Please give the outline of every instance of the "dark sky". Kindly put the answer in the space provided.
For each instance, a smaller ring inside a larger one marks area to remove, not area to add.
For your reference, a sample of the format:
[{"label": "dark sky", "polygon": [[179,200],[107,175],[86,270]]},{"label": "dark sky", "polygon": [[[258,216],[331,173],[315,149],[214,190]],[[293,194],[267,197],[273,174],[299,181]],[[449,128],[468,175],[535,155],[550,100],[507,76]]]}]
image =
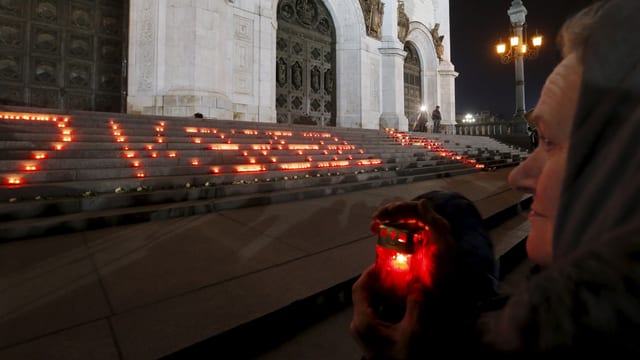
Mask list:
[{"label": "dark sky", "polygon": [[[502,64],[495,52],[495,45],[501,37],[505,42],[509,33],[510,23],[507,12],[512,0],[450,0],[451,43],[452,61],[459,75],[456,79],[456,109],[458,114],[471,113],[487,110],[510,119],[515,111],[515,71],[513,63]],[[543,36],[543,45],[537,58],[525,60],[524,65],[525,89],[525,104],[527,109],[532,108],[536,103],[543,84],[547,76],[560,59],[560,54],[557,49],[556,38],[559,29],[565,19],[580,9],[594,2],[594,0],[522,0],[527,12],[526,20],[529,36],[537,32]]]}]

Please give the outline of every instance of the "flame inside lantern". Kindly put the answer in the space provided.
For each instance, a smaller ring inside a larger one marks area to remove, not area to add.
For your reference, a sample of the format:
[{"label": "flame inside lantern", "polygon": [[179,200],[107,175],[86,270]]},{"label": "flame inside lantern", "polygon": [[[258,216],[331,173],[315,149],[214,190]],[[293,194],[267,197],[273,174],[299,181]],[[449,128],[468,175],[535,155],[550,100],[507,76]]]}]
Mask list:
[{"label": "flame inside lantern", "polygon": [[379,276],[379,284],[382,292],[391,298],[404,299],[408,294],[410,283],[417,280],[427,287],[432,286],[433,266],[433,256],[435,252],[435,246],[430,239],[430,233],[428,227],[418,227],[411,223],[381,224],[378,236],[378,242],[376,246],[376,266]]}]

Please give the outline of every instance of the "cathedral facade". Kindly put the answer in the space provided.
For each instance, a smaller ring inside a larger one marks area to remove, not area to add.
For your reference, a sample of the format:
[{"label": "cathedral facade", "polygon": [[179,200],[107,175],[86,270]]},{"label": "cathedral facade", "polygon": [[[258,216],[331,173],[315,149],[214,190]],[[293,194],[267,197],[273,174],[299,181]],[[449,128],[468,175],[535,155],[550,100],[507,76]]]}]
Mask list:
[{"label": "cathedral facade", "polygon": [[449,0],[88,0],[1,0],[0,6],[0,89],[0,104],[173,116],[191,116],[198,112],[209,118],[279,123],[376,129],[388,127],[405,130],[411,127],[423,105],[429,112],[438,104],[443,114],[442,126],[452,127],[455,122],[455,71],[450,59]]}]

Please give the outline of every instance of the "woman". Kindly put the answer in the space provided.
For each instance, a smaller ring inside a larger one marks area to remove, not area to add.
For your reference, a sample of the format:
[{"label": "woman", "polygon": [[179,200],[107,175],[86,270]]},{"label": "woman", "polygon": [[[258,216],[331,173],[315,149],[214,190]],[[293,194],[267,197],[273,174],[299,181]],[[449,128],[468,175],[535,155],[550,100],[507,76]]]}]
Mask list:
[{"label": "woman", "polygon": [[[560,39],[564,58],[547,79],[531,119],[539,130],[540,144],[530,157],[510,174],[509,181],[514,188],[534,194],[530,215],[531,228],[527,242],[528,257],[543,268],[524,283],[499,310],[483,312],[469,338],[451,339],[451,333],[438,337],[438,330],[447,320],[442,311],[457,311],[446,307],[446,291],[439,291],[437,282],[433,289],[414,288],[408,298],[404,319],[394,324],[380,322],[370,306],[370,288],[375,281],[375,269],[368,268],[353,287],[354,314],[350,330],[369,359],[391,359],[426,358],[435,351],[460,352],[601,354],[640,353],[640,195],[640,153],[636,147],[640,138],[640,30],[636,24],[640,9],[640,0],[613,0],[591,5],[564,24]],[[408,202],[389,206],[375,220],[383,223],[396,206],[401,206],[406,213],[410,207],[417,218],[429,213],[420,202]],[[439,259],[444,264],[452,248],[445,246]],[[441,244],[448,244],[446,233],[436,232]],[[435,273],[436,277],[446,280],[446,273]]]}]

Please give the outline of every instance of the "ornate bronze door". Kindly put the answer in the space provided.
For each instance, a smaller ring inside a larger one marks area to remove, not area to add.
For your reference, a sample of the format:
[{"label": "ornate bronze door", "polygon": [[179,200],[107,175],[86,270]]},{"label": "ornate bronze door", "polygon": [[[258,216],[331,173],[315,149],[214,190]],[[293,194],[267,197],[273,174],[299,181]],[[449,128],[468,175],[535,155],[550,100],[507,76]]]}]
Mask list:
[{"label": "ornate bronze door", "polygon": [[334,69],[335,59],[335,29],[329,13],[320,0],[281,0],[278,9],[277,51],[276,56],[276,99],[277,119],[278,123],[299,124],[311,124],[323,126],[335,126],[335,73]]},{"label": "ornate bronze door", "polygon": [[83,110],[118,112],[125,112],[125,67],[128,20],[128,0],[0,0],[0,104],[11,105]]},{"label": "ornate bronze door", "polygon": [[404,49],[407,53],[404,65],[404,92],[405,114],[409,121],[410,128],[412,127],[418,116],[422,102],[422,90],[421,71],[420,60],[414,46],[408,41],[405,45]]}]

